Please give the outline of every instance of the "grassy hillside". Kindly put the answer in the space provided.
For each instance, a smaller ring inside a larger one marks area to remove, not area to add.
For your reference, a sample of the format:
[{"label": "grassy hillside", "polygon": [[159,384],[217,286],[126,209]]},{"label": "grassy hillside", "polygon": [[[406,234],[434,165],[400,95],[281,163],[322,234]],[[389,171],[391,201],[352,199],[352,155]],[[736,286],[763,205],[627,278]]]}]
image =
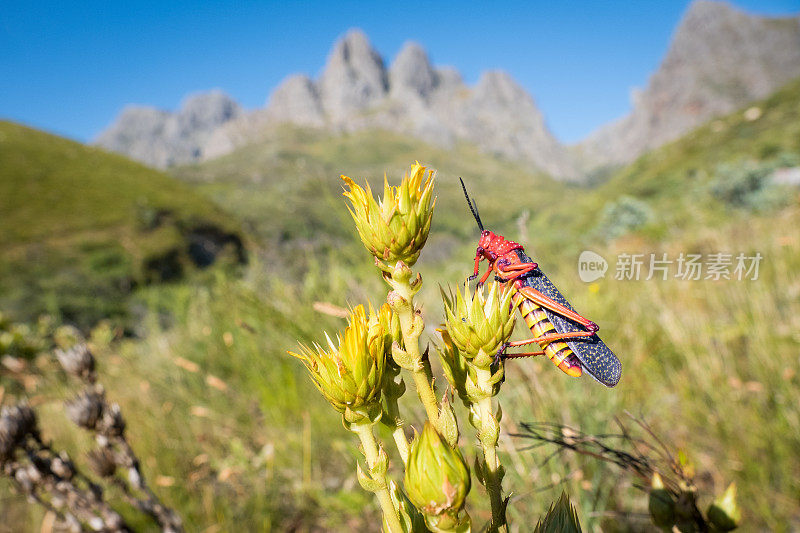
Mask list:
[{"label": "grassy hillside", "polygon": [[0,122],[0,247],[0,306],[21,318],[29,318],[47,310],[86,327],[102,318],[124,314],[124,298],[135,284],[178,278],[194,263],[204,263],[202,247],[228,242],[238,250],[241,244],[236,225],[214,205],[174,179],[119,156],[9,122]]},{"label": "grassy hillside", "polygon": [[352,233],[346,212],[341,210],[341,174],[349,175],[361,183],[368,177],[375,187],[380,187],[384,173],[396,181],[415,159],[439,170],[437,179],[438,201],[448,205],[437,215],[440,231],[463,237],[472,236],[474,223],[463,217],[464,202],[457,177],[462,176],[478,198],[482,209],[487,211],[487,218],[497,218],[499,208],[507,209],[503,219],[517,215],[521,209],[536,209],[529,200],[541,194],[551,198],[564,190],[563,186],[540,174],[531,173],[514,163],[482,155],[470,145],[459,145],[450,150],[433,147],[422,142],[387,132],[366,131],[332,137],[325,133],[288,126],[268,133],[263,140],[221,158],[199,165],[176,169],[173,173],[222,205],[231,205],[267,242],[301,244],[320,243],[332,239],[349,238]]}]

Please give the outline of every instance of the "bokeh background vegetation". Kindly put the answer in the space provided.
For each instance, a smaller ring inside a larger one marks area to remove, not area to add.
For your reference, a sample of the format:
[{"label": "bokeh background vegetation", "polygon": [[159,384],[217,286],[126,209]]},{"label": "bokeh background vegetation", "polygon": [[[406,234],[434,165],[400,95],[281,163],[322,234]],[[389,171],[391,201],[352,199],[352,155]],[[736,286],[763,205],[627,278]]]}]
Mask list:
[{"label": "bokeh background vegetation", "polygon": [[[381,300],[386,290],[357,238],[341,195],[340,173],[377,185],[385,173],[395,182],[415,159],[437,169],[437,204],[429,241],[417,266],[428,287],[420,294],[430,339],[443,314],[435,284],[456,284],[471,272],[477,234],[456,177],[466,181],[489,228],[521,243],[581,312],[601,324],[603,338],[623,362],[623,381],[611,391],[587,379],[569,380],[545,360],[523,360],[510,365],[500,401],[504,412],[501,448],[513,531],[523,531],[566,489],[578,507],[583,527],[609,531],[647,528],[647,500],[626,475],[588,458],[564,455],[545,463],[548,450],[523,451],[528,443],[510,436],[523,421],[551,421],[602,434],[626,411],[639,415],[692,461],[700,488],[714,495],[736,480],[747,529],[791,530],[800,527],[800,240],[799,189],[771,181],[774,168],[796,165],[800,154],[800,82],[795,82],[757,105],[762,114],[752,121],[738,110],[583,186],[561,183],[463,144],[447,151],[380,131],[332,136],[288,126],[223,158],[159,173],[116,156],[9,123],[0,123],[0,309],[0,356],[0,397],[29,399],[42,415],[44,434],[80,457],[83,436],[63,423],[62,402],[70,390],[47,351],[53,326],[66,321],[91,332],[102,379],[128,419],[130,440],[159,496],[183,515],[188,531],[369,529],[380,512],[370,496],[358,487],[352,461],[358,456],[349,436],[286,349],[344,326],[343,320],[324,312],[323,303],[340,307]],[[672,259],[683,253],[763,254],[758,281],[613,280],[614,258],[620,253],[665,253]],[[19,498],[0,480],[1,531],[38,530],[42,511]],[[607,277],[587,285],[578,279],[577,256],[587,248],[611,262]],[[475,524],[491,516],[480,497],[474,498]],[[215,247],[217,261],[210,267],[195,247]],[[408,402],[417,429],[424,417],[415,402]],[[476,455],[476,443],[463,436],[467,454]]]}]

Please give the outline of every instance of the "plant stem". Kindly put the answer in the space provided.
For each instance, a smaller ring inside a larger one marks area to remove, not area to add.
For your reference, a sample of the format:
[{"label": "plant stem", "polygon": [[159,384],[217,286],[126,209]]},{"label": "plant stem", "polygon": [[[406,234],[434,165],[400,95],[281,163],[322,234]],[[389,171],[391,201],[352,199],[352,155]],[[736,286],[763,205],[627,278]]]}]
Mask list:
[{"label": "plant stem", "polygon": [[406,465],[410,451],[409,443],[404,432],[404,423],[399,415],[399,409],[397,403],[397,398],[386,398],[384,416],[381,420],[390,421],[387,425],[392,426],[392,435],[404,465]]},{"label": "plant stem", "polygon": [[[499,424],[493,412],[491,396],[486,396],[477,403],[481,426],[480,439],[484,457],[484,469],[485,487],[490,499],[492,514],[492,520],[488,532],[507,531],[507,527],[502,494],[502,482],[499,472],[500,465],[496,450],[499,437]],[[489,381],[491,374],[490,369],[483,369],[477,368],[477,375],[478,388],[484,391],[492,390]]]},{"label": "plant stem", "polygon": [[436,397],[431,384],[428,380],[425,371],[423,370],[412,372],[413,377],[418,395],[424,406],[430,422],[438,428],[438,407]]},{"label": "plant stem", "polygon": [[405,466],[407,464],[410,451],[409,443],[402,427],[396,427],[392,434],[402,460]]},{"label": "plant stem", "polygon": [[393,277],[392,288],[409,304],[398,311],[405,349],[411,359],[420,363],[411,370],[418,396],[423,404],[430,422],[434,427],[438,427],[438,402],[432,386],[428,361],[423,361],[419,346],[419,339],[424,328],[422,318],[415,313],[413,298],[414,292],[410,280]]},{"label": "plant stem", "polygon": [[[383,486],[375,492],[378,498],[382,511],[384,519],[390,533],[402,533],[403,531],[398,515],[391,498],[388,487],[388,476],[384,475]],[[352,430],[359,436],[369,468],[372,469],[378,461],[380,453],[376,440],[372,431],[372,423],[356,423],[351,426]]]}]

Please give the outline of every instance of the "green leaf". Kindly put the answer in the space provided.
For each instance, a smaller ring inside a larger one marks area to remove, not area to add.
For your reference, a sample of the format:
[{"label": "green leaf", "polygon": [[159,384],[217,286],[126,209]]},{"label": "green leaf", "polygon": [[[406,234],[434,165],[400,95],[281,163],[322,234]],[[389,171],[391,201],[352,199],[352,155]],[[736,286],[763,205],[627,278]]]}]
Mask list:
[{"label": "green leaf", "polygon": [[425,523],[425,518],[411,502],[405,494],[394,481],[389,480],[389,490],[394,506],[398,511],[401,524],[404,533],[425,533],[429,531]]},{"label": "green leaf", "polygon": [[395,363],[402,368],[413,372],[420,363],[414,357],[410,355],[395,342],[392,346],[392,357]]},{"label": "green leaf", "polygon": [[534,533],[581,533],[582,531],[576,511],[565,492],[562,492],[560,498],[551,505],[546,515],[540,519],[535,528]]},{"label": "green leaf", "polygon": [[456,447],[458,442],[459,432],[455,412],[447,394],[445,394],[442,399],[439,411],[439,416],[437,422],[437,429],[451,447]]},{"label": "green leaf", "polygon": [[369,492],[376,492],[385,488],[385,484],[383,479],[374,479],[365,473],[362,469],[360,463],[357,463],[357,476],[359,483],[363,489]]},{"label": "green leaf", "polygon": [[483,461],[476,456],[474,460],[474,472],[476,477],[481,484],[485,485],[484,465]]}]

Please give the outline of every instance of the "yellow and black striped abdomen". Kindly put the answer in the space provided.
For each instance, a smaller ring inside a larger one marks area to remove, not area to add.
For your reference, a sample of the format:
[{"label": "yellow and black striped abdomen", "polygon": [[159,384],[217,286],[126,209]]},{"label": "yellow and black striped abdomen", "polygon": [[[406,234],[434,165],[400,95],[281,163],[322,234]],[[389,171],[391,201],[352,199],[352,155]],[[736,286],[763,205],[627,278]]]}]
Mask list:
[{"label": "yellow and black striped abdomen", "polygon": [[[527,326],[531,331],[535,340],[547,335],[558,333],[543,308],[532,302],[517,292],[513,297],[513,301],[518,308]],[[540,345],[549,359],[564,372],[571,376],[578,377],[582,372],[580,365],[569,364],[576,358],[569,356],[574,354],[571,348],[562,340]]]}]

